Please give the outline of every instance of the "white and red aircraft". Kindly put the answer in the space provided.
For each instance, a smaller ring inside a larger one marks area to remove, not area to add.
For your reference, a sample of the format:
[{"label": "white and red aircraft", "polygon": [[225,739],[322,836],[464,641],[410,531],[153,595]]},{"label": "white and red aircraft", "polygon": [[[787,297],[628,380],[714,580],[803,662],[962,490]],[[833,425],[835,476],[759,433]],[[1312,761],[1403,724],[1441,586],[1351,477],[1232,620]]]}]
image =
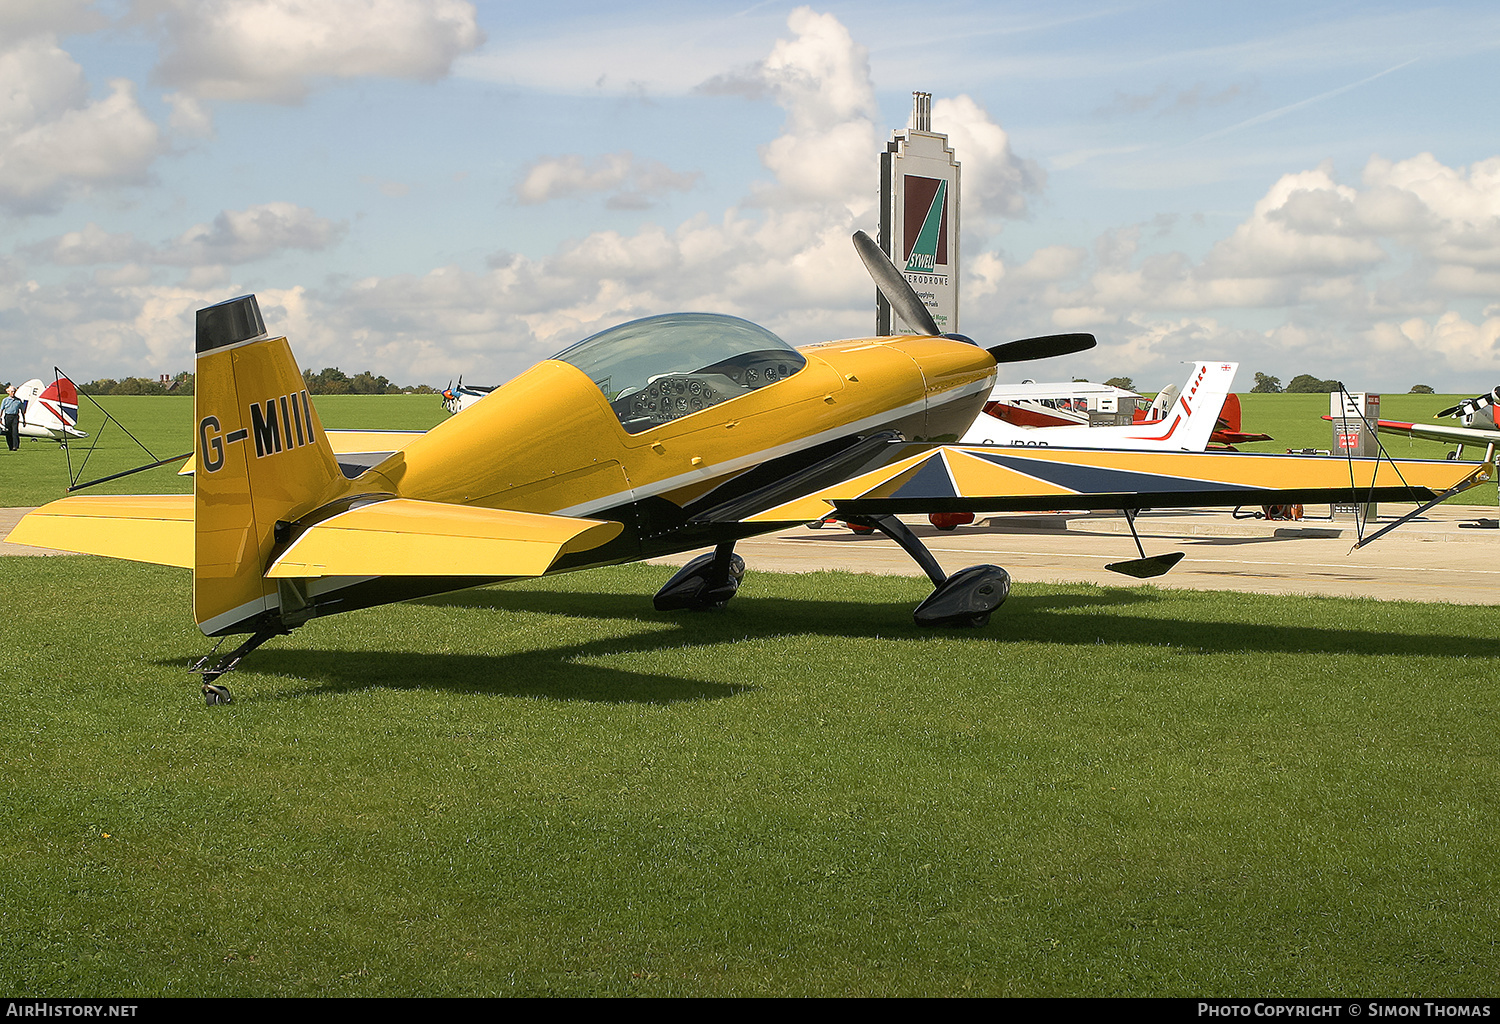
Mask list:
[{"label": "white and red aircraft", "polygon": [[1460,459],[1465,445],[1486,446],[1485,462],[1491,461],[1500,442],[1500,431],[1496,422],[1496,408],[1500,403],[1500,385],[1488,392],[1463,401],[1438,413],[1436,417],[1452,417],[1459,420],[1462,426],[1449,426],[1434,424],[1420,424],[1379,419],[1377,426],[1380,432],[1457,444],[1457,451],[1449,455],[1449,459]]},{"label": "white and red aircraft", "polygon": [[[1023,447],[1057,447],[1122,450],[1204,451],[1217,431],[1228,429],[1237,441],[1267,439],[1262,435],[1246,435],[1239,432],[1237,400],[1228,408],[1237,362],[1197,362],[1182,387],[1165,389],[1150,410],[1143,410],[1135,422],[1106,426],[1088,426],[1089,412],[1115,412],[1122,397],[1140,398],[1131,391],[1083,382],[1073,385],[1032,384],[996,386],[983,410],[960,443],[996,444]],[[1060,426],[1067,413],[1083,421]],[[1059,425],[1040,425],[1049,413]],[[1221,415],[1232,411],[1235,422],[1221,421]],[[1028,417],[1038,425],[1020,425]],[[1066,397],[1071,408],[1063,405],[1058,396]],[[1106,408],[1095,410],[1089,401]],[[1089,392],[1074,391],[1087,385]]]},{"label": "white and red aircraft", "polygon": [[[972,444],[1112,450],[1203,452],[1211,441],[1227,444],[1270,439],[1267,435],[1241,433],[1239,401],[1230,391],[1238,364],[1233,362],[1196,362],[1182,387],[1166,387],[1147,410],[1135,406],[1144,396],[1108,385],[1080,381],[1069,384],[996,384],[977,419],[959,443]],[[975,522],[973,513],[930,513],[929,519],[940,531]],[[1115,417],[1115,425],[1090,426],[1093,419]]]},{"label": "white and red aircraft", "polygon": [[17,398],[23,402],[23,408],[19,421],[19,436],[64,442],[89,436],[76,428],[79,413],[77,389],[71,380],[64,377],[44,387],[40,379],[32,379],[17,387]]},{"label": "white and red aircraft", "polygon": [[[984,406],[984,414],[1023,428],[1049,428],[1053,427],[1130,424],[1134,410],[1144,410],[1146,399],[1135,392],[1107,384],[1082,381],[1052,383],[1023,380],[1018,384],[996,383]],[[1175,385],[1169,389],[1174,399],[1177,392]]]},{"label": "white and red aircraft", "polygon": [[475,402],[495,390],[495,386],[486,387],[482,386],[464,385],[461,376],[456,386],[451,384],[442,393],[444,407],[450,415],[455,415]]}]

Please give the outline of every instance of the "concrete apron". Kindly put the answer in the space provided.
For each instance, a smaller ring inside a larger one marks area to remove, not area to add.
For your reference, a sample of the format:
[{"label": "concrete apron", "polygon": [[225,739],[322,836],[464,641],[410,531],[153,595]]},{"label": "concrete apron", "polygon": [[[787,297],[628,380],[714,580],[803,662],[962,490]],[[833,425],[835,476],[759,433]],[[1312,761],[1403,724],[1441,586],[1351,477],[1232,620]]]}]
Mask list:
[{"label": "concrete apron", "polygon": [[[1142,582],[1103,569],[1105,564],[1139,557],[1122,514],[1096,513],[996,516],[950,532],[937,531],[922,517],[903,517],[948,573],[972,564],[989,563],[1005,566],[1015,582],[1085,582],[1108,586],[1150,585],[1165,588],[1352,597],[1491,605],[1500,600],[1500,536],[1494,507],[1444,505],[1403,526],[1366,548],[1350,551],[1357,537],[1353,520],[1284,522],[1234,518],[1229,511],[1180,510],[1142,513],[1135,522],[1148,556],[1181,550],[1187,557],[1166,575]],[[843,526],[828,525],[816,531],[802,527],[740,542],[736,547],[750,570],[801,572],[825,569],[916,576],[924,574],[901,549],[879,534],[858,535]],[[1380,524],[1389,523],[1409,509],[1389,504]],[[700,551],[656,560],[660,564],[682,564]],[[1366,536],[1380,526],[1366,524]]]}]

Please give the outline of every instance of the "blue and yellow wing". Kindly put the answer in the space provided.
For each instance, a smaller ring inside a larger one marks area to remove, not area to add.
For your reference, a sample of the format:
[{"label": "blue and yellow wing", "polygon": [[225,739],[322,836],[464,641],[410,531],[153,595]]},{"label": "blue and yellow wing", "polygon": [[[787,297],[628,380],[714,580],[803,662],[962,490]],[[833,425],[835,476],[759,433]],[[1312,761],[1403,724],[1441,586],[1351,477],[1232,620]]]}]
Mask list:
[{"label": "blue and yellow wing", "polygon": [[1227,453],[1143,452],[991,446],[894,445],[890,463],[742,517],[744,522],[810,522],[832,514],[861,515],[1097,509],[1125,509],[1380,501],[1425,501],[1487,480],[1488,466],[1424,460],[1340,459],[1332,457]]}]

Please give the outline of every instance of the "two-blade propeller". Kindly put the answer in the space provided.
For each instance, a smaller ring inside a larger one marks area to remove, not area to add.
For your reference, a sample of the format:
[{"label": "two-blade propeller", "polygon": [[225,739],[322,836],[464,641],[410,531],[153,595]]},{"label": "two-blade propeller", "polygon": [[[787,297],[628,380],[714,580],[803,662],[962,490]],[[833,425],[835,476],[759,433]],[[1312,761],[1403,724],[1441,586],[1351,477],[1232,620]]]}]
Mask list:
[{"label": "two-blade propeller", "polygon": [[998,363],[1018,362],[1070,354],[1094,348],[1097,344],[1095,337],[1087,333],[1071,333],[1065,334],[1042,336],[1014,341],[992,347],[988,350]]},{"label": "two-blade propeller", "polygon": [[863,231],[856,231],[853,240],[856,250],[880,292],[895,313],[918,333],[937,337],[941,332],[924,303],[903,275],[876,242]]},{"label": "two-blade propeller", "polygon": [[1456,405],[1445,409],[1437,413],[1435,418],[1454,417],[1467,417],[1489,406],[1500,404],[1500,385],[1490,392],[1462,401]]},{"label": "two-blade propeller", "polygon": [[[863,231],[856,231],[853,238],[857,252],[880,292],[894,312],[918,333],[931,336],[943,336],[924,303],[904,276],[875,241]],[[1022,339],[987,348],[997,363],[1026,361],[1075,353],[1096,347],[1097,341],[1091,334],[1074,333]],[[946,335],[959,340],[972,341],[961,335]]]}]

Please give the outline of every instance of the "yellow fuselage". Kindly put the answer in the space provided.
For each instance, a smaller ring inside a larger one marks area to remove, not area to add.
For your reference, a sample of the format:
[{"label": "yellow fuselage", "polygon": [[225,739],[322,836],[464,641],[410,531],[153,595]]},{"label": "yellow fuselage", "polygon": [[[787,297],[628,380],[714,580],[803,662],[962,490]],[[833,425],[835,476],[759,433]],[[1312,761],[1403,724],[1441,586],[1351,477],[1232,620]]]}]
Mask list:
[{"label": "yellow fuselage", "polygon": [[962,435],[975,418],[995,378],[995,360],[982,348],[944,338],[905,336],[830,342],[801,348],[807,366],[787,379],[633,435],[624,429],[603,392],[579,369],[554,359],[539,363],[351,483],[356,490],[383,491],[423,500],[567,515],[588,515],[649,497],[661,497],[682,506],[732,475],[829,440],[894,428],[912,441],[951,441]]}]

